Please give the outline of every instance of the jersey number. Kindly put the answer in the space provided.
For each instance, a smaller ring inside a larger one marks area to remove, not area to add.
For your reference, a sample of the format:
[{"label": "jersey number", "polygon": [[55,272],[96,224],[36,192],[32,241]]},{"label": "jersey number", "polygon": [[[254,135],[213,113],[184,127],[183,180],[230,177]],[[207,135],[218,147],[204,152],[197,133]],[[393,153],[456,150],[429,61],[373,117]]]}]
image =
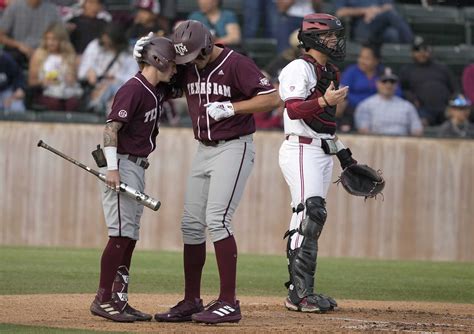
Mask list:
[{"label": "jersey number", "polygon": [[143,122],[147,123],[147,122],[155,120],[157,117],[157,108],[155,108],[145,113],[145,121]]}]

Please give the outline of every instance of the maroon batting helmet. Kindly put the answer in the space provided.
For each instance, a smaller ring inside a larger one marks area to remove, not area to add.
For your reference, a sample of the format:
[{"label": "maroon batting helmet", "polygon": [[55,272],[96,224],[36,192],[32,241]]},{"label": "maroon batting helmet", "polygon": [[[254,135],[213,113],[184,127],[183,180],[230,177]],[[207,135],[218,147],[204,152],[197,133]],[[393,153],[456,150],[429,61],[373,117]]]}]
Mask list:
[{"label": "maroon batting helmet", "polygon": [[[339,19],[331,15],[322,13],[320,14],[308,14],[303,19],[301,27],[298,33],[298,39],[300,42],[300,47],[307,49],[315,49],[329,56],[332,60],[341,61],[345,58],[345,34],[344,27]],[[337,39],[337,44],[333,47],[328,46],[329,39],[326,34],[330,33],[335,32]]]},{"label": "maroon batting helmet", "polygon": [[210,54],[214,45],[212,35],[208,28],[198,21],[192,20],[187,20],[179,24],[174,33],[172,38],[176,53],[176,64],[184,64],[194,60],[199,54],[206,55]]},{"label": "maroon batting helmet", "polygon": [[167,38],[161,37],[154,37],[149,43],[145,45],[142,53],[144,62],[157,68],[159,71],[164,72],[168,70],[171,65],[171,62],[175,61],[176,55],[175,49],[173,44],[171,40]]}]

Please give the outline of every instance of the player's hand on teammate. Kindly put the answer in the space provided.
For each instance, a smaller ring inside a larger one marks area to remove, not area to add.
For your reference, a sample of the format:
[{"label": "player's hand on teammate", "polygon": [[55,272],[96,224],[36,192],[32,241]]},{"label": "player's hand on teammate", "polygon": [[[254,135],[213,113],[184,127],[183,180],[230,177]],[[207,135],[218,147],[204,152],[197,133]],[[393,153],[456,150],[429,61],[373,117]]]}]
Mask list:
[{"label": "player's hand on teammate", "polygon": [[324,95],[324,98],[330,106],[334,106],[344,101],[348,93],[348,86],[343,87],[335,90],[335,86],[333,81],[332,80]]},{"label": "player's hand on teammate", "polygon": [[117,192],[120,191],[120,178],[119,171],[117,170],[108,170],[106,173],[106,178],[105,182],[107,187]]},{"label": "player's hand on teammate", "polygon": [[235,115],[235,111],[233,106],[231,102],[230,101],[227,101],[223,102],[214,102],[208,103],[205,105],[207,112],[211,117],[217,121],[227,118],[228,118]]},{"label": "player's hand on teammate", "polygon": [[140,38],[135,44],[133,51],[133,56],[136,61],[141,60],[142,56],[142,53],[144,46],[148,44],[154,35],[154,33],[152,32],[148,32],[150,33],[146,36]]}]

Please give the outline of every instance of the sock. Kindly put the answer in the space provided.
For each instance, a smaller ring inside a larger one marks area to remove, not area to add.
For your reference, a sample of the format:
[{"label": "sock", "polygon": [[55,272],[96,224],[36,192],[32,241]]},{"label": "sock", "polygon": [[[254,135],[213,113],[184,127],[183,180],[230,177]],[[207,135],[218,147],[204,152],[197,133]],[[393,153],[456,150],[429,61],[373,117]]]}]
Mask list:
[{"label": "sock", "polygon": [[236,301],[236,280],[237,258],[237,248],[234,237],[231,236],[227,238],[214,243],[215,252],[216,256],[220,279],[220,291],[219,300],[227,302],[234,305]]},{"label": "sock", "polygon": [[184,244],[184,253],[183,258],[184,264],[185,286],[185,295],[184,299],[189,300],[194,302],[195,298],[200,298],[200,292],[201,278],[202,272],[206,257],[206,244],[205,242],[201,244],[195,245]]},{"label": "sock", "polygon": [[101,257],[101,267],[99,287],[97,293],[97,297],[101,303],[111,300],[111,293],[112,285],[116,275],[118,267],[121,265],[122,260],[131,240],[130,238],[122,237],[110,237]]},{"label": "sock", "polygon": [[130,242],[124,254],[124,256],[121,264],[127,267],[127,268],[130,272],[131,261],[133,252],[136,245],[137,240],[130,240]]}]

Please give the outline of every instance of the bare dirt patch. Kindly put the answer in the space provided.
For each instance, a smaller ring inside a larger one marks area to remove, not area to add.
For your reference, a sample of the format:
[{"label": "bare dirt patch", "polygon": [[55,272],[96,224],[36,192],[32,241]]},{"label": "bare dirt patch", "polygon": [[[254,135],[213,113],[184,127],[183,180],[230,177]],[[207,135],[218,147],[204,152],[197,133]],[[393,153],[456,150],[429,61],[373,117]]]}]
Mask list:
[{"label": "bare dirt patch", "polygon": [[[188,323],[176,324],[152,322],[127,324],[115,323],[90,315],[89,306],[93,298],[91,294],[73,294],[71,295],[20,295],[0,296],[0,323],[7,323],[49,327],[144,333],[281,333],[336,332],[399,331],[424,333],[429,332],[474,332],[474,304],[452,304],[442,303],[339,300],[340,307],[336,311],[324,314],[311,314],[287,311],[283,305],[283,298],[269,297],[240,297],[243,317],[239,324],[223,324],[215,326]],[[133,306],[145,312],[154,313],[166,310],[182,297],[177,295],[139,294],[131,294],[130,299]],[[203,301],[210,302],[211,296],[205,296]]]}]

